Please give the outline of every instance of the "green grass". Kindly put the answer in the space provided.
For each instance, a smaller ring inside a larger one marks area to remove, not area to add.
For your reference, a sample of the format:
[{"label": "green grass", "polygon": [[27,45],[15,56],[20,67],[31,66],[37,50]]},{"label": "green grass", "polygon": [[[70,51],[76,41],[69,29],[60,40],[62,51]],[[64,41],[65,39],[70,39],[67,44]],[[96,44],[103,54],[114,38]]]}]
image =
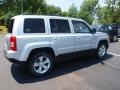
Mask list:
[{"label": "green grass", "polygon": [[6,26],[4,26],[0,25],[0,34],[2,34],[7,33],[7,29]]}]

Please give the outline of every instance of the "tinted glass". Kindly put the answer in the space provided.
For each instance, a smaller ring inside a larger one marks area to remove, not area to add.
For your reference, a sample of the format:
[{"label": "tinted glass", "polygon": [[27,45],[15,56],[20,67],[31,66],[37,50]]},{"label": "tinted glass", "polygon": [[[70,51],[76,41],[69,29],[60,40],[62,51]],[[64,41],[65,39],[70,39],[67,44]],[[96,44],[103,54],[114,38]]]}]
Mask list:
[{"label": "tinted glass", "polygon": [[44,20],[42,19],[25,19],[24,24],[24,33],[45,33],[45,27]]},{"label": "tinted glass", "polygon": [[8,31],[8,33],[12,33],[14,22],[14,20],[11,20],[9,24]]},{"label": "tinted glass", "polygon": [[54,19],[50,19],[51,33],[70,33],[70,29],[68,21],[66,20]]},{"label": "tinted glass", "polygon": [[109,32],[107,31],[112,30],[112,27],[109,25],[103,25],[105,26],[101,26],[100,31],[103,32]]},{"label": "tinted glass", "polygon": [[80,21],[72,21],[73,26],[75,33],[90,33],[90,28],[84,23]]},{"label": "tinted glass", "polygon": [[109,31],[108,26],[105,26],[104,29],[105,31]]},{"label": "tinted glass", "polygon": [[104,27],[101,27],[99,31],[104,31],[105,30]]}]

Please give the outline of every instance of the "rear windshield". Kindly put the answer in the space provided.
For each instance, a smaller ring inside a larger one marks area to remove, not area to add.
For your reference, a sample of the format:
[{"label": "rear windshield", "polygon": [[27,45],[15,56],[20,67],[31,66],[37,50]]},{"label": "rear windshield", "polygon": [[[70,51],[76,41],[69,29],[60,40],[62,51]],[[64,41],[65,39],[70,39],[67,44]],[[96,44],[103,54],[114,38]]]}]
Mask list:
[{"label": "rear windshield", "polygon": [[8,31],[8,33],[12,33],[14,22],[14,20],[12,19],[9,24]]},{"label": "rear windshield", "polygon": [[25,19],[24,24],[24,33],[45,33],[45,28],[44,19],[39,19],[27,18],[29,19]]}]

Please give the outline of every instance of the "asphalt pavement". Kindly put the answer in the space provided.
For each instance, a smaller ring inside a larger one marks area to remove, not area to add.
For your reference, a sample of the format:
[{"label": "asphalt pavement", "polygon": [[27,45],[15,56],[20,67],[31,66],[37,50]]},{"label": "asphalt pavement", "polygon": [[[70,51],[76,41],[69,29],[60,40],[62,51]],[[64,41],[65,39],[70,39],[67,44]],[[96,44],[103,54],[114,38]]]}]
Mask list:
[{"label": "asphalt pavement", "polygon": [[120,42],[115,42],[110,44],[110,49],[109,47],[108,53],[105,59],[101,60],[95,59],[94,57],[88,56],[81,57],[77,58],[73,58],[73,59],[57,63],[57,64],[53,70],[48,76],[40,78],[41,77],[33,77],[26,71],[24,67],[21,67],[17,65],[15,65],[6,60],[3,55],[4,38],[4,34],[0,34],[0,90],[120,90]]}]

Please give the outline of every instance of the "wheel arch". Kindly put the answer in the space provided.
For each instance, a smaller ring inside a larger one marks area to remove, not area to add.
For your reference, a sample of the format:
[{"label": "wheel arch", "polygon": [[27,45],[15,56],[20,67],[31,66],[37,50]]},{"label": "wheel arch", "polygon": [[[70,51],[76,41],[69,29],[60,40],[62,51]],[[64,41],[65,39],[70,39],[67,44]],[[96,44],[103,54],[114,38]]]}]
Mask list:
[{"label": "wheel arch", "polygon": [[27,62],[31,56],[36,53],[41,52],[45,52],[51,54],[54,60],[55,60],[55,53],[53,49],[49,47],[44,47],[46,48],[38,48],[32,49],[28,56]]},{"label": "wheel arch", "polygon": [[100,40],[98,44],[98,45],[102,43],[106,43],[105,44],[108,50],[109,46],[108,41],[106,40]]}]

